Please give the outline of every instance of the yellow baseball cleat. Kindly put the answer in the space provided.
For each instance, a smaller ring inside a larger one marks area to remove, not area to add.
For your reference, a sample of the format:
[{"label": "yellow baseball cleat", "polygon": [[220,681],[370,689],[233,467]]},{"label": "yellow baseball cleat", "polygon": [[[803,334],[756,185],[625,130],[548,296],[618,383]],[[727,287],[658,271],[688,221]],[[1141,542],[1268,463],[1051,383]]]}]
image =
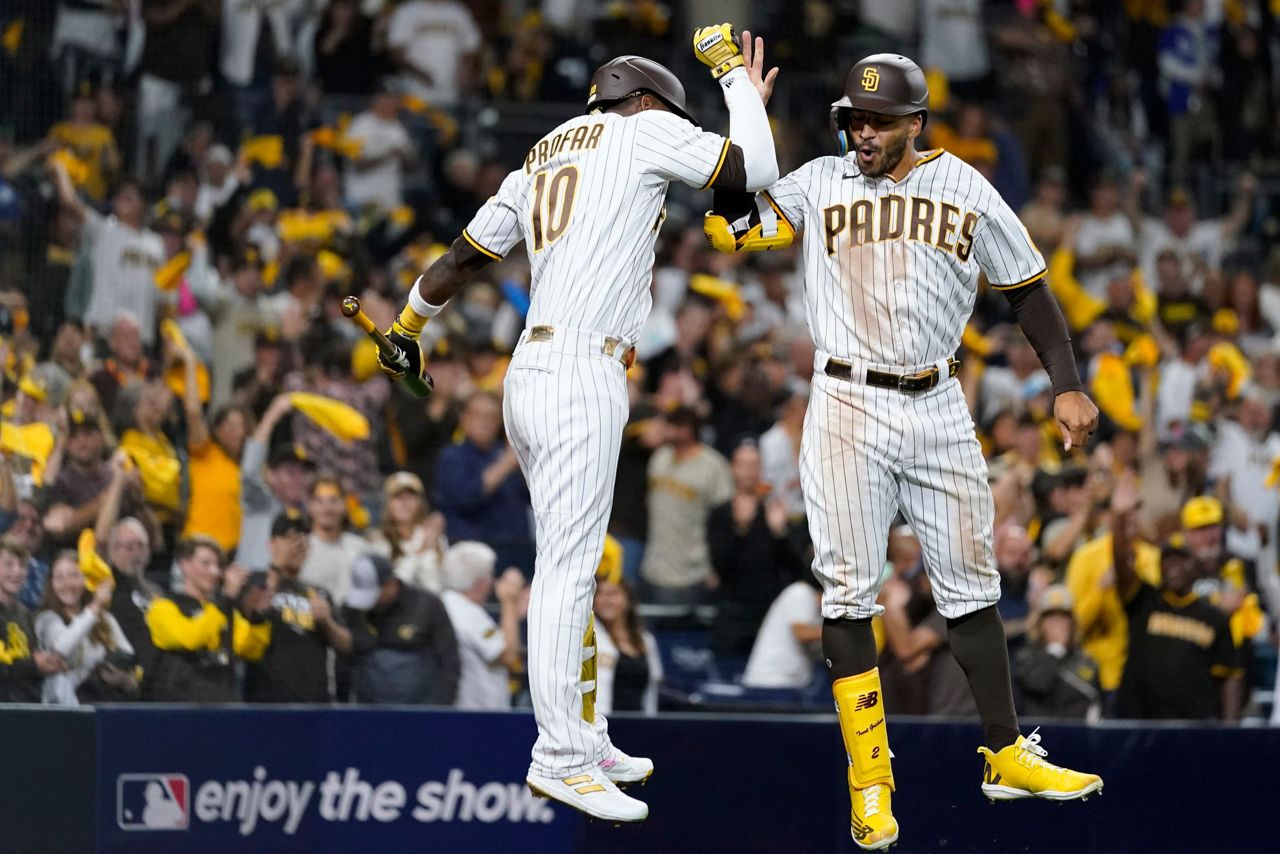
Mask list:
[{"label": "yellow baseball cleat", "polygon": [[1040,744],[1038,729],[1027,737],[1019,736],[1016,742],[994,753],[986,747],[979,747],[978,752],[986,758],[982,791],[992,801],[1034,797],[1062,801],[1079,799],[1083,800],[1095,792],[1101,792],[1103,781],[1098,775],[1082,773],[1051,764],[1044,759],[1048,752]]},{"label": "yellow baseball cleat", "polygon": [[851,836],[860,849],[872,851],[889,848],[898,840],[899,828],[891,807],[892,790],[886,784],[878,784],[862,788],[851,788]]}]

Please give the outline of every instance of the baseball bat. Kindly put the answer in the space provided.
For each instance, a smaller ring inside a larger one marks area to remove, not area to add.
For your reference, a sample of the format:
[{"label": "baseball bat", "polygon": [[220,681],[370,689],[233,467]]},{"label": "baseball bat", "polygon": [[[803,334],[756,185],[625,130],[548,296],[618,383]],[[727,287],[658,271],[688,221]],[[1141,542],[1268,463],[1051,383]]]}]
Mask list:
[{"label": "baseball bat", "polygon": [[[388,360],[392,359],[399,353],[399,349],[393,344],[387,338],[362,311],[359,299],[354,296],[346,296],[343,301],[341,308],[343,315],[351,320],[364,331]],[[433,382],[429,374],[419,377],[406,372],[402,378],[403,384],[417,397],[426,399],[433,391]]]}]

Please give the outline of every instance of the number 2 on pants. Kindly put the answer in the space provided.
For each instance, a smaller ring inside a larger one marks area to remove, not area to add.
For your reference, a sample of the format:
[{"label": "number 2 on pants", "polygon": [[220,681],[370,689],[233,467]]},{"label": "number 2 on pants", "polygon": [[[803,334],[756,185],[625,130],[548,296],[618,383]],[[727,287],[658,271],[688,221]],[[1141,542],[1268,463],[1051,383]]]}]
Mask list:
[{"label": "number 2 on pants", "polygon": [[575,165],[564,165],[549,175],[548,169],[535,174],[532,213],[533,252],[539,252],[561,237],[569,224],[580,176],[579,168]]}]

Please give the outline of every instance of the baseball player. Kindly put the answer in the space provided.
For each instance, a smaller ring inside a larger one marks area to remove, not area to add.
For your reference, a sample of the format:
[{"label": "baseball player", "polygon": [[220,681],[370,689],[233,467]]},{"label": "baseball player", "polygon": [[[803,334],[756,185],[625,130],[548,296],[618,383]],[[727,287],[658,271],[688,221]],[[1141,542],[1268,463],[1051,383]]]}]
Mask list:
[{"label": "baseball player", "polygon": [[649,285],[668,184],[678,181],[697,188],[756,190],[772,184],[778,176],[774,147],[759,88],[774,76],[761,77],[763,40],[738,44],[728,23],[695,32],[694,52],[720,83],[730,115],[730,139],[700,130],[686,110],[684,87],[669,69],[636,55],[617,57],[595,71],[584,115],[565,122],[537,142],[445,254],[420,277],[389,336],[402,353],[382,367],[394,376],[423,371],[418,337],[425,323],[484,265],[499,260],[523,238],[531,263],[531,306],[505,380],[504,413],[507,432],[529,486],[536,520],[537,557],[529,610],[529,677],[539,733],[526,782],[534,791],[604,820],[634,822],[647,818],[647,805],[621,792],[616,784],[644,781],[654,768],[648,759],[630,757],[610,744],[604,717],[594,709],[595,636],[589,616],[612,500],[622,430],[629,414],[624,372],[651,305]]},{"label": "baseball player", "polygon": [[1096,427],[1098,411],[1082,390],[1064,318],[1046,286],[1044,261],[1010,208],[976,170],[943,150],[917,151],[914,143],[927,121],[928,92],[924,75],[914,62],[900,55],[878,54],[856,63],[830,113],[840,155],[816,158],[757,195],[719,193],[705,223],[708,238],[721,251],[754,251],[786,246],[801,231],[807,322],[817,350],[812,391],[802,438],[801,478],[815,555],[814,570],[823,583],[823,646],[849,761],[852,837],[865,850],[885,849],[899,837],[890,802],[894,785],[870,618],[884,611],[876,602],[891,521],[901,511],[921,542],[937,606],[947,621],[950,647],[965,671],[983,723],[986,767],[982,790],[990,798],[1079,799],[1102,788],[1101,778],[1050,765],[1038,734],[1020,735],[1013,705],[1004,632],[995,607],[1000,589],[992,548],[994,510],[985,464],[958,379],[955,354],[974,303],[980,273],[1004,294],[1050,376],[1055,394],[1054,414],[1068,449],[1082,445]]}]

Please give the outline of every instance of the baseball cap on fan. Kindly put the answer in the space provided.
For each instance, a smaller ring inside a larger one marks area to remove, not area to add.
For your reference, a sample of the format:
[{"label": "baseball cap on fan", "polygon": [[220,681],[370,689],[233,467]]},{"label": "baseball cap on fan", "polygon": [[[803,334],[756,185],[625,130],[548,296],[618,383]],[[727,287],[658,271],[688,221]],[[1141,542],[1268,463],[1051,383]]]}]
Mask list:
[{"label": "baseball cap on fan", "polygon": [[366,553],[357,558],[351,568],[351,585],[345,603],[350,608],[360,611],[368,611],[374,607],[381,593],[383,585],[394,577],[392,564],[386,557],[373,553]]}]

